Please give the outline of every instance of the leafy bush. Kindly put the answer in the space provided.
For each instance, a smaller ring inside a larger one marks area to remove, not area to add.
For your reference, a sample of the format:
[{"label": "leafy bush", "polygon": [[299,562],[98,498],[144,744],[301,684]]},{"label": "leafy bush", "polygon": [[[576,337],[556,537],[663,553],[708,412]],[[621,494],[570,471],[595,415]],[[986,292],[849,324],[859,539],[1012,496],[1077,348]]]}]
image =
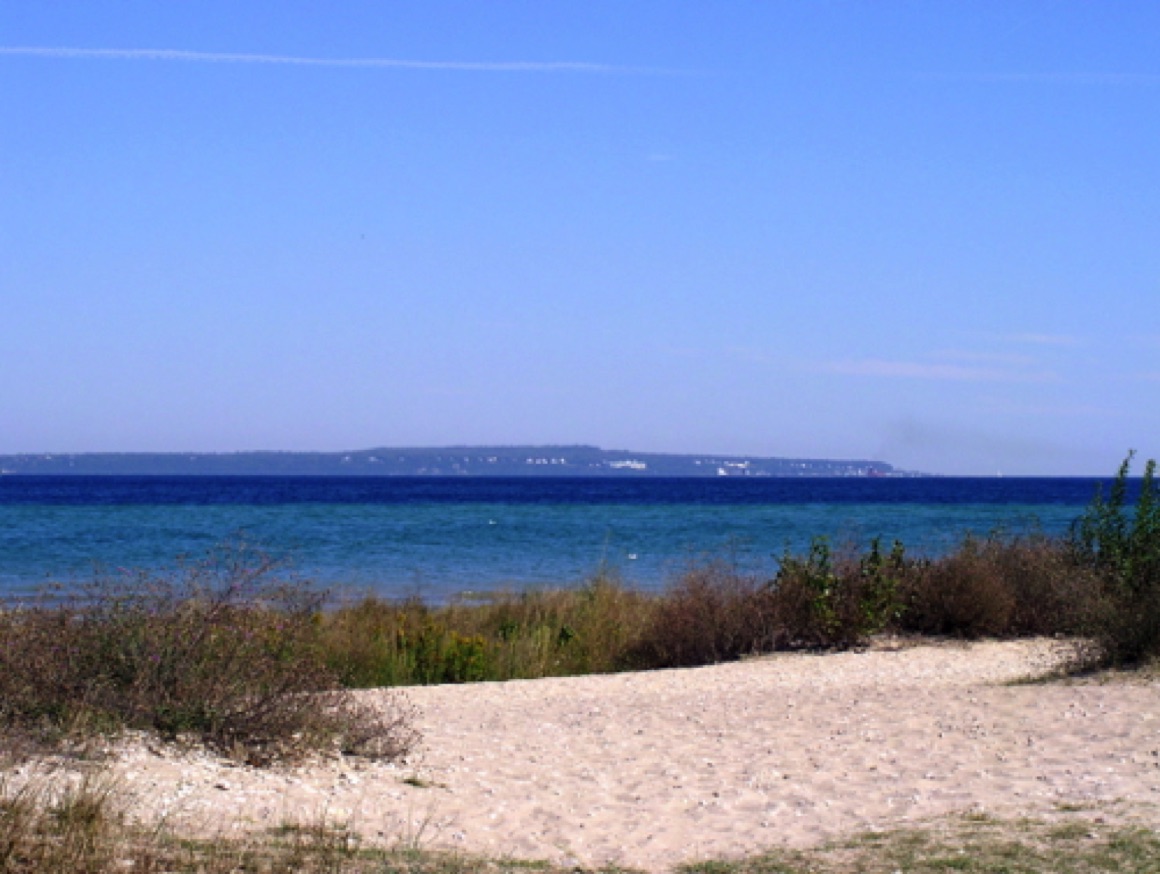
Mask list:
[{"label": "leafy bush", "polygon": [[862,634],[876,634],[894,626],[901,617],[903,609],[900,590],[908,565],[904,547],[901,541],[895,540],[888,556],[882,553],[879,538],[873,538],[869,553],[859,561],[858,571],[860,580],[858,607]]},{"label": "leafy bush", "polygon": [[1083,516],[1074,524],[1070,536],[1070,545],[1075,563],[1094,572],[1101,582],[1105,598],[1094,626],[1094,632],[1106,658],[1114,662],[1132,662],[1160,655],[1160,492],[1155,481],[1156,460],[1147,461],[1135,506],[1128,507],[1129,475],[1135,452],[1130,452],[1121,465],[1107,499],[1099,489]]},{"label": "leafy bush", "polygon": [[1146,464],[1135,508],[1129,509],[1127,500],[1130,469],[1135,453],[1130,451],[1120,467],[1106,500],[1100,487],[1082,517],[1073,524],[1070,541],[1077,558],[1106,574],[1116,585],[1130,592],[1138,592],[1156,585],[1160,577],[1160,498],[1155,481],[1156,461],[1150,459]]},{"label": "leafy bush", "polygon": [[788,552],[782,557],[777,575],[769,584],[779,646],[835,647],[844,648],[862,643],[868,636],[883,631],[896,620],[901,608],[898,591],[906,560],[902,544],[896,541],[890,555],[882,555],[879,539],[872,540],[869,553],[860,557],[851,552],[835,557],[826,538],[815,538],[804,558]]},{"label": "leafy bush", "polygon": [[279,581],[268,558],[242,545],[219,549],[204,560],[167,575],[131,573],[118,578],[100,578],[73,596],[7,611],[0,615],[0,726],[49,743],[124,729],[146,729],[169,739],[194,738],[227,753],[258,763],[338,746],[347,752],[390,758],[404,755],[416,741],[408,708],[397,698],[376,711],[342,690],[318,651],[315,632],[323,597],[304,584]]}]

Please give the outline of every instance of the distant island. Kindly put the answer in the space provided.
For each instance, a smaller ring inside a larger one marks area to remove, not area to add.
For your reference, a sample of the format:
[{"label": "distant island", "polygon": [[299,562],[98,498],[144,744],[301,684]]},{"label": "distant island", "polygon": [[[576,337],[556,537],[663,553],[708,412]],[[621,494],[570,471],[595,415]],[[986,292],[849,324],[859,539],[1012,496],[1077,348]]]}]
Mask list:
[{"label": "distant island", "polygon": [[750,456],[673,454],[609,450],[588,446],[466,446],[435,448],[381,448],[342,452],[252,451],[225,453],[101,453],[0,455],[0,473],[8,475],[165,475],[395,476],[565,476],[774,477],[885,477],[909,475],[882,461],[781,458]]}]

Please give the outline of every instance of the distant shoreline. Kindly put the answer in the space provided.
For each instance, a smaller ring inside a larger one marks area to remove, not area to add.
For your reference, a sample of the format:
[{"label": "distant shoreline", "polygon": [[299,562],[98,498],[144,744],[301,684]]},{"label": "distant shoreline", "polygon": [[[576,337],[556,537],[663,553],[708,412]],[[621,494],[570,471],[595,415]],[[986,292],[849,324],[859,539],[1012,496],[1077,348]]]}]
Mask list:
[{"label": "distant shoreline", "polygon": [[135,452],[119,453],[33,453],[0,455],[0,475],[318,476],[421,476],[444,477],[485,476],[516,477],[689,477],[717,478],[893,477],[918,475],[897,470],[893,465],[880,460],[795,458],[706,454],[678,454],[607,450],[590,446],[483,446],[431,448],[378,448],[341,452],[253,451],[222,453]]}]

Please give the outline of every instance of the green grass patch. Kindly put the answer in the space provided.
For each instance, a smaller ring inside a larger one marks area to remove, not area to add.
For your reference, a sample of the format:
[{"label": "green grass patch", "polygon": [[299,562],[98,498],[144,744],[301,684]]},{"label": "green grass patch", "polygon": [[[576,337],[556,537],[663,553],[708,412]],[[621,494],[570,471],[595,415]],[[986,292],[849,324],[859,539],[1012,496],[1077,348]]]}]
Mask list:
[{"label": "green grass patch", "polygon": [[679,866],[679,874],[893,874],[900,871],[910,874],[944,874],[951,871],[973,874],[1093,874],[1100,872],[1126,872],[1130,874],[1155,874],[1160,871],[1160,833],[1136,826],[1117,826],[1091,820],[1074,820],[1062,824],[1033,819],[1007,820],[973,816],[936,821],[919,827],[868,833],[845,840],[831,842],[811,850],[777,851],[734,861],[711,860]]}]

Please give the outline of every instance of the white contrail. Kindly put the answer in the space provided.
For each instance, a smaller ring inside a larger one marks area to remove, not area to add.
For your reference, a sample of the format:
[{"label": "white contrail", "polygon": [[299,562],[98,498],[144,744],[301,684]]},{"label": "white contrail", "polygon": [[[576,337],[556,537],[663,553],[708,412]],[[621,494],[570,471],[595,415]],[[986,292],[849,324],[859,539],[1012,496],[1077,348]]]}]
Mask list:
[{"label": "white contrail", "polygon": [[0,55],[74,59],[137,60],[314,66],[330,67],[495,72],[564,72],[614,74],[634,73],[639,74],[672,72],[653,68],[639,68],[580,62],[485,62],[429,61],[382,58],[325,58],[255,54],[207,52],[161,49],[93,49],[62,47],[0,47]]},{"label": "white contrail", "polygon": [[919,78],[924,80],[989,84],[994,83],[1014,83],[1058,85],[1075,85],[1096,86],[1100,85],[1123,86],[1153,86],[1160,85],[1160,75],[1148,73],[1080,72],[1012,73],[919,73]]}]

